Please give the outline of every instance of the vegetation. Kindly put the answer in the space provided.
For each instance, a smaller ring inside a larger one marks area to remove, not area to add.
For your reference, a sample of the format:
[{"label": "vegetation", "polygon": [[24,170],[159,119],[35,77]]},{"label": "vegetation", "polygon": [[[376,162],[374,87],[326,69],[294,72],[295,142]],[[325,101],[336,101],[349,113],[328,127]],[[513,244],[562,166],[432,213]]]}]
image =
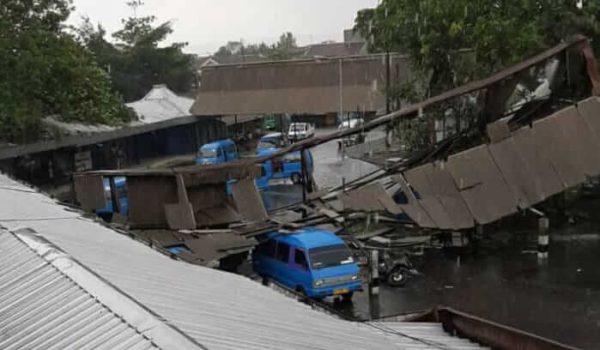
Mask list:
[{"label": "vegetation", "polygon": [[109,76],[97,65],[92,54],[75,40],[73,36],[65,32],[63,24],[71,12],[71,2],[67,0],[22,1],[17,0],[3,0],[0,4],[0,141],[20,143],[37,139],[42,131],[41,118],[50,115],[59,115],[64,121],[82,121],[96,123],[115,124],[130,120],[135,117],[122,103],[118,95],[112,92]]},{"label": "vegetation", "polygon": [[241,61],[243,57],[253,55],[274,60],[281,60],[292,59],[298,55],[297,44],[296,39],[290,31],[282,34],[277,42],[271,45],[265,43],[244,45],[244,43],[240,41],[230,41],[225,45],[220,47],[218,51],[213,55],[217,60],[220,58],[228,58],[234,56],[239,56]]},{"label": "vegetation", "polygon": [[[556,44],[574,34],[580,33],[592,38],[600,38],[600,2],[584,0],[555,1],[551,0],[521,0],[515,1],[493,0],[429,0],[423,1],[401,0],[382,0],[377,8],[360,11],[357,15],[355,29],[370,41],[370,50],[376,52],[394,51],[409,54],[416,76],[420,77],[420,84],[414,84],[412,89],[394,89],[401,99],[408,102],[413,102],[488,75]],[[600,52],[600,40],[593,40],[596,52]]]},{"label": "vegetation", "polygon": [[[186,54],[181,50],[188,44],[184,43],[176,43],[166,46],[159,46],[173,31],[171,22],[155,24],[156,18],[152,16],[139,18],[135,16],[124,20],[122,29],[112,34],[117,43],[113,44],[106,40],[106,32],[101,25],[94,27],[89,19],[85,19],[77,31],[80,40],[95,56],[100,65],[109,72],[115,89],[128,101],[138,100],[148,92],[154,84],[165,84],[177,93],[184,94],[192,90],[196,83],[196,77],[193,55]],[[139,0],[128,3],[135,10],[144,4]]]}]

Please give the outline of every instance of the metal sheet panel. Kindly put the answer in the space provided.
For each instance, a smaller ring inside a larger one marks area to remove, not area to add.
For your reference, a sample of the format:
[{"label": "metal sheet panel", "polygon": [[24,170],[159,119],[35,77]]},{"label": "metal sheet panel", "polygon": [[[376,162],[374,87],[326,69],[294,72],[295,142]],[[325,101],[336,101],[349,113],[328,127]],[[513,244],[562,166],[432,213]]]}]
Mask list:
[{"label": "metal sheet panel", "polygon": [[600,138],[600,98],[594,96],[582,101],[577,104],[577,108],[579,112],[590,128],[593,131],[597,138]]},{"label": "metal sheet panel", "polygon": [[584,175],[592,177],[600,174],[600,141],[593,132],[575,107],[574,106],[559,111],[556,115],[558,129],[563,133],[563,139],[568,143],[572,161],[583,171]]},{"label": "metal sheet panel", "polygon": [[167,349],[175,347],[185,349],[200,349],[199,345],[188,339],[161,321],[82,267],[74,260],[47,244],[38,241],[29,233],[16,235],[0,228],[0,348],[8,350],[13,349],[113,349],[125,344],[130,348],[156,349],[160,348]]},{"label": "metal sheet panel", "polygon": [[73,180],[74,180],[75,193],[78,201],[84,209],[90,211],[104,208],[106,205],[104,194],[104,188],[103,181],[101,176],[74,176]]},{"label": "metal sheet panel", "polygon": [[490,152],[507,183],[518,198],[519,208],[524,209],[540,202],[544,200],[545,198],[540,182],[535,179],[536,175],[531,169],[531,165],[523,159],[521,150],[517,147],[516,143],[512,137],[489,146]]},{"label": "metal sheet panel", "polygon": [[438,194],[433,188],[426,174],[426,168],[432,168],[433,164],[426,164],[426,165],[409,170],[403,173],[411,187],[415,190],[418,195],[418,200],[422,208],[426,211],[437,226],[438,227],[445,230],[455,228],[456,226],[439,199]]},{"label": "metal sheet panel", "polygon": [[562,184],[565,189],[576,185],[585,181],[585,175],[583,170],[577,161],[573,154],[574,150],[571,146],[572,140],[566,137],[560,129],[559,114],[556,114],[549,117],[536,121],[533,125],[533,132],[534,140],[539,152],[543,154],[552,164],[560,178]]},{"label": "metal sheet panel", "polygon": [[402,175],[393,176],[393,180],[398,183],[402,191],[408,199],[408,203],[399,205],[399,206],[406,214],[412,220],[419,226],[425,228],[439,228],[435,222],[427,212],[421,205],[406,180]]},{"label": "metal sheet panel", "polygon": [[[307,305],[290,300],[287,296],[244,277],[173,260],[126,236],[117,233],[91,220],[84,219],[78,214],[66,210],[44,195],[3,189],[9,187],[26,188],[0,174],[0,224],[11,228],[28,225],[103,278],[154,313],[204,346],[211,349],[341,349],[404,349],[408,347],[396,344],[409,340],[397,335],[383,337],[370,326],[341,320],[313,309]],[[35,216],[55,219],[31,221]]]},{"label": "metal sheet panel", "polygon": [[445,168],[445,163],[438,163],[434,165],[425,168],[426,174],[433,191],[438,194],[438,198],[452,219],[456,229],[463,229],[473,227],[475,222],[474,218],[464,200],[460,194],[450,173]]},{"label": "metal sheet panel", "polygon": [[342,202],[345,209],[370,212],[382,212],[386,211],[394,215],[402,213],[402,211],[385,190],[380,183],[374,183],[343,193],[338,196]]},{"label": "metal sheet panel", "polygon": [[426,349],[433,346],[439,349],[473,350],[480,349],[490,349],[463,338],[459,338],[447,339],[446,334],[441,325],[437,323],[421,322],[372,322],[368,323],[383,334],[401,334],[406,338],[412,340],[412,344],[404,343],[403,345],[409,349]]},{"label": "metal sheet panel", "polygon": [[247,221],[262,222],[267,220],[268,215],[261,196],[253,179],[249,178],[245,178],[236,182],[233,186],[233,198],[239,213],[240,213],[242,218]]},{"label": "metal sheet panel", "polygon": [[528,127],[524,127],[514,132],[512,138],[518,151],[530,170],[531,176],[530,180],[534,182],[536,188],[541,188],[543,198],[547,198],[562,191],[563,187],[559,176],[549,159],[540,151],[535,142],[532,129]]},{"label": "metal sheet panel", "polygon": [[178,199],[176,182],[174,176],[166,176],[162,177],[127,177],[128,203],[128,219],[131,226],[138,228],[167,228],[168,224],[165,212],[164,204],[169,203],[177,203]]},{"label": "metal sheet panel", "polygon": [[450,157],[447,163],[447,169],[451,174],[471,212],[478,223],[485,224],[492,222],[517,211],[518,203],[515,195],[506,183],[489,152],[487,144],[459,153]]}]

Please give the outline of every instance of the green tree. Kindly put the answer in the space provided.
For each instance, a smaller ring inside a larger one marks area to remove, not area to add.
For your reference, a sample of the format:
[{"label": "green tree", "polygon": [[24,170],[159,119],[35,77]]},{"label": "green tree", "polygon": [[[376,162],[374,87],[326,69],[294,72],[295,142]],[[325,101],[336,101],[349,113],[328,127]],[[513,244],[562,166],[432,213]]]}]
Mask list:
[{"label": "green tree", "polygon": [[295,50],[297,46],[296,38],[294,36],[291,32],[286,32],[281,35],[278,42],[271,47],[271,51],[269,55],[270,58],[278,60],[284,60],[293,58],[296,54]]},{"label": "green tree", "polygon": [[[579,33],[595,38],[600,34],[598,18],[600,14],[600,2],[580,0],[520,0],[516,1],[496,0],[428,0],[422,1],[400,0],[383,0],[377,8],[359,11],[355,23],[355,28],[370,41],[370,49],[375,52],[398,51],[409,55],[416,69],[430,74],[429,88],[431,93],[436,93],[461,84],[468,80],[486,75],[501,68],[517,62],[545,48],[551,47],[571,35]],[[600,43],[593,43],[600,49]]]},{"label": "green tree", "polygon": [[[383,0],[376,8],[363,10],[358,13],[355,22],[355,27],[369,42],[371,52],[397,51],[409,55],[416,76],[420,77],[420,84],[415,84],[417,94],[411,93],[400,97],[410,102],[432,96],[478,78],[481,78],[554,45],[574,34],[581,33],[594,39],[599,38],[600,30],[598,19],[600,8],[600,1],[574,0],[425,0],[421,1],[403,0]],[[502,87],[503,91],[488,91],[500,104],[486,104],[486,110],[481,112],[480,124],[484,126],[485,118],[494,118],[512,94],[519,79],[513,79]],[[600,48],[599,40],[593,40],[596,49]],[[487,98],[484,93],[479,99]]]},{"label": "green tree", "polygon": [[59,115],[63,120],[113,124],[131,120],[134,116],[111,90],[109,77],[98,67],[92,55],[71,36],[64,31],[64,23],[71,11],[71,2],[66,0],[22,1],[16,0],[8,0],[0,2],[0,140],[20,143],[38,139],[42,130],[41,118],[53,114]]},{"label": "green tree", "polygon": [[[139,17],[135,16],[122,21],[124,27],[112,35],[118,43],[112,44],[106,38],[106,31],[99,25],[96,29],[87,18],[77,30],[79,38],[94,54],[99,63],[111,76],[114,88],[128,101],[140,99],[151,89],[154,84],[165,84],[177,93],[183,94],[191,91],[194,87],[196,80],[196,75],[194,67],[194,56],[182,52],[187,43],[176,43],[165,46],[160,45],[173,31],[172,24],[167,22],[156,25],[156,20],[155,16]],[[136,13],[138,7],[144,5],[140,0],[128,3]]]},{"label": "green tree", "polygon": [[298,56],[300,53],[297,49],[296,37],[290,32],[286,32],[281,35],[278,41],[270,46],[263,42],[259,44],[252,44],[246,45],[241,41],[230,41],[225,45],[220,47],[214,55],[215,59],[223,58],[228,59],[232,57],[237,57],[240,62],[244,61],[245,56],[258,56],[273,60],[281,60],[292,59]]}]

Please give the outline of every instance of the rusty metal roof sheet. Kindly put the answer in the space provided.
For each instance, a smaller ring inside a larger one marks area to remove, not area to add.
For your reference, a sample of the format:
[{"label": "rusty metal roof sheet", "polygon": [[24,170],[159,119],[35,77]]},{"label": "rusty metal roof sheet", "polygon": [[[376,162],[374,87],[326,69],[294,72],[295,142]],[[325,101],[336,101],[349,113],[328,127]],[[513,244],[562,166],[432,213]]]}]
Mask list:
[{"label": "rusty metal roof sheet", "polygon": [[0,348],[7,349],[201,349],[200,345],[173,328],[82,266],[76,261],[31,231],[25,230],[13,233],[0,228]]},{"label": "rusty metal roof sheet", "polygon": [[488,347],[484,347],[467,339],[455,337],[449,340],[441,325],[437,323],[423,322],[370,322],[369,324],[379,331],[383,335],[387,335],[392,339],[401,333],[405,338],[413,341],[410,343],[404,339],[402,344],[397,344],[404,346],[404,349],[426,349],[431,347],[439,349],[469,350],[484,349],[489,349]]}]

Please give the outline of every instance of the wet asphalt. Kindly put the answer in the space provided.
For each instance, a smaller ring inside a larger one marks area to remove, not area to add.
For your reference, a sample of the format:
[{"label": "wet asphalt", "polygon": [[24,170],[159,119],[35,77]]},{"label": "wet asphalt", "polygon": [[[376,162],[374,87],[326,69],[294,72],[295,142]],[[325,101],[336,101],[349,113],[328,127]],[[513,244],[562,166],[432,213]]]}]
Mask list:
[{"label": "wet asphalt", "polygon": [[[402,288],[381,287],[378,303],[379,317],[393,316],[429,310],[437,305],[449,306],[468,313],[585,349],[600,349],[600,223],[585,222],[581,224],[552,229],[548,258],[539,260],[536,253],[537,229],[525,227],[502,228],[489,232],[479,241],[476,249],[461,253],[432,249],[426,250],[425,255],[415,261],[421,276],[415,278]],[[330,142],[313,149],[315,164],[314,178],[320,188],[340,185],[344,179],[350,181],[374,171],[376,167],[358,160],[340,157],[337,142]],[[301,200],[301,190],[297,187],[275,186],[266,197],[267,206],[274,207],[287,205]],[[372,316],[367,292],[355,294],[352,304],[334,305],[339,311],[360,319],[367,319]],[[595,206],[590,215],[597,215]],[[600,198],[597,206],[600,211]]]}]

